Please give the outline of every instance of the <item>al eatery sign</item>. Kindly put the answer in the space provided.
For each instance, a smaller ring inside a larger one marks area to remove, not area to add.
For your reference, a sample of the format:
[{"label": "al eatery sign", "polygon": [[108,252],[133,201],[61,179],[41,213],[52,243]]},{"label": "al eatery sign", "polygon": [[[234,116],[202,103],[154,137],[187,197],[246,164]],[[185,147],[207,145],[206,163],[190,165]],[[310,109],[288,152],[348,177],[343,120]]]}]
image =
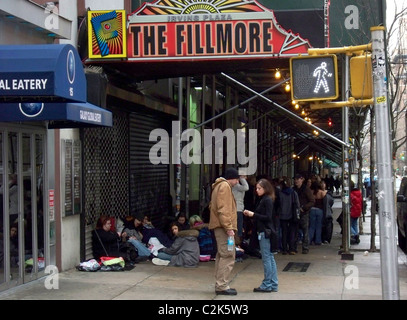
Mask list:
[{"label": "al eatery sign", "polygon": [[310,45],[308,40],[283,29],[276,20],[273,12],[254,1],[212,0],[200,0],[192,2],[187,0],[158,0],[152,3],[145,3],[136,11],[128,16],[127,27],[127,59],[132,62],[143,61],[156,61],[171,60],[175,61],[218,60],[226,59],[288,57],[306,53]]}]

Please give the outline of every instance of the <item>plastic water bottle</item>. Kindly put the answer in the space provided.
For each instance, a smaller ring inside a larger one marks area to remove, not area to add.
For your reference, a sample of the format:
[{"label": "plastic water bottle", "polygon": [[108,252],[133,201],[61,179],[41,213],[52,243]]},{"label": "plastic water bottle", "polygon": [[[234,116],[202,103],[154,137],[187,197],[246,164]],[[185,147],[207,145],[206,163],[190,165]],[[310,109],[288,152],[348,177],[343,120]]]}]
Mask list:
[{"label": "plastic water bottle", "polygon": [[228,251],[233,251],[234,247],[234,236],[229,236],[228,239],[227,243],[227,247]]}]

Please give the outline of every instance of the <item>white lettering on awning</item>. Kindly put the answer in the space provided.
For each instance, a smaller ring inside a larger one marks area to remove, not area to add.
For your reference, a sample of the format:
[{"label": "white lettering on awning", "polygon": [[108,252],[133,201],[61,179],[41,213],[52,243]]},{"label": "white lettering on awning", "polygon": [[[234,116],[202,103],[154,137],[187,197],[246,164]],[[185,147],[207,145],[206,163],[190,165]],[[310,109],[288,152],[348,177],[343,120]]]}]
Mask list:
[{"label": "white lettering on awning", "polygon": [[82,120],[94,122],[101,123],[102,121],[102,116],[100,113],[92,112],[88,111],[80,110],[80,119]]},{"label": "white lettering on awning", "polygon": [[0,79],[0,90],[45,90],[48,79],[11,79],[9,83],[9,79]]}]

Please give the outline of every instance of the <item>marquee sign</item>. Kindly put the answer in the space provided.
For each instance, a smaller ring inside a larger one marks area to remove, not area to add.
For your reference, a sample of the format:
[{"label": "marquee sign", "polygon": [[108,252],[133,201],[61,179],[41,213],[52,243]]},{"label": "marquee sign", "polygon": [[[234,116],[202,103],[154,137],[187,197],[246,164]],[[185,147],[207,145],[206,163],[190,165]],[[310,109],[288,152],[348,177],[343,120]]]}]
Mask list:
[{"label": "marquee sign", "polygon": [[192,2],[188,0],[157,0],[150,3],[145,3],[136,11],[127,16],[127,35],[122,28],[124,10],[104,11],[88,11],[88,18],[88,48],[90,60],[103,60],[107,58],[126,58],[130,62],[165,61],[183,61],[214,60],[247,58],[251,59],[262,58],[296,56],[300,54],[306,54],[310,45],[309,41],[281,27],[276,20],[273,12],[253,0],[196,0]]},{"label": "marquee sign", "polygon": [[308,41],[283,29],[277,22],[272,11],[263,7],[255,1],[214,1],[200,0],[192,2],[185,0],[178,1],[166,0],[159,0],[152,3],[145,3],[139,10],[128,16],[128,60],[137,61],[172,60],[197,60],[276,57],[281,56],[294,56],[300,53],[306,53],[310,45]]}]

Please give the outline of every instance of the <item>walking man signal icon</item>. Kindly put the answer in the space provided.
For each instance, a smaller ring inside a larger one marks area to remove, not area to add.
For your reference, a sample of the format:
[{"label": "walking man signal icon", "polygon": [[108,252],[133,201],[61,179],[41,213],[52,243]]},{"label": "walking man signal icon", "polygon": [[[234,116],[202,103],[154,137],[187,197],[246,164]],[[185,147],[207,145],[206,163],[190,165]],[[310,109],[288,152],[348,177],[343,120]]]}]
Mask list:
[{"label": "walking man signal icon", "polygon": [[290,62],[291,92],[292,100],[299,101],[333,100],[339,97],[337,69],[337,57],[333,54],[327,54],[325,55],[303,56],[294,57],[290,58]]},{"label": "walking man signal icon", "polygon": [[314,89],[314,93],[318,93],[319,91],[322,86],[324,90],[326,94],[330,91],[326,77],[332,77],[332,73],[329,73],[326,67],[327,66],[326,62],[322,62],[320,66],[315,69],[313,73],[313,77],[317,77],[316,85]]}]

